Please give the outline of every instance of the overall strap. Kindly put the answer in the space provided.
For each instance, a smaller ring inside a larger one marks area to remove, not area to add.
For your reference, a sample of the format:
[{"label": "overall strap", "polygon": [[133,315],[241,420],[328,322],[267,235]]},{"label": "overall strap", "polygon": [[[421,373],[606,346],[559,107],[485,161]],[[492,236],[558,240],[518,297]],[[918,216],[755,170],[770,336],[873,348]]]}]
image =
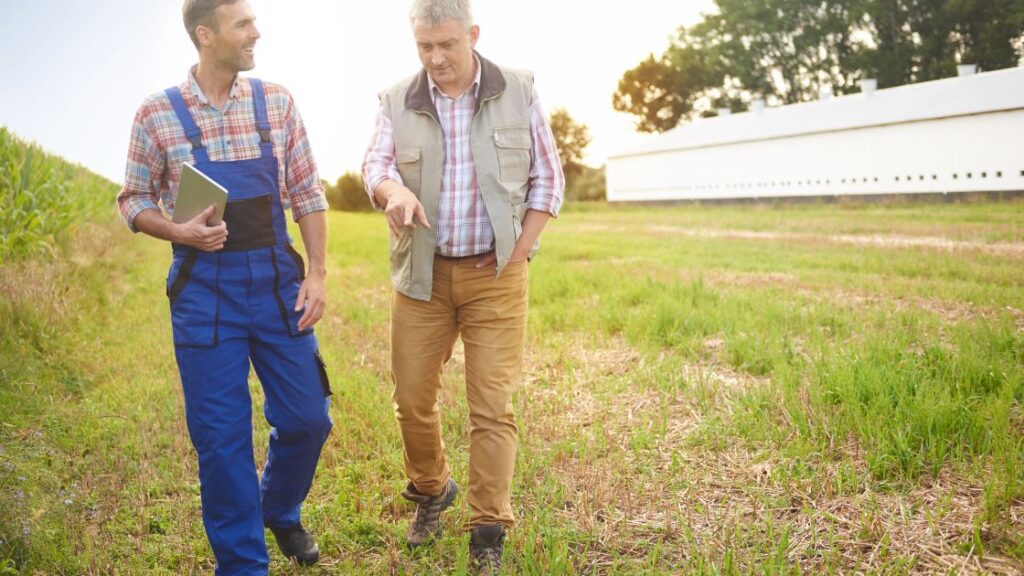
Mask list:
[{"label": "overall strap", "polygon": [[263,157],[269,157],[273,155],[273,142],[271,138],[271,127],[268,119],[266,98],[263,84],[261,80],[256,78],[250,78],[249,82],[252,89],[254,110],[257,130],[260,136],[260,144]]},{"label": "overall strap", "polygon": [[197,162],[204,162],[208,161],[207,151],[201,140],[201,132],[199,128],[195,123],[190,113],[178,87],[174,87],[166,89],[165,92],[179,121],[184,129],[186,137],[190,142],[192,146],[192,154]]}]

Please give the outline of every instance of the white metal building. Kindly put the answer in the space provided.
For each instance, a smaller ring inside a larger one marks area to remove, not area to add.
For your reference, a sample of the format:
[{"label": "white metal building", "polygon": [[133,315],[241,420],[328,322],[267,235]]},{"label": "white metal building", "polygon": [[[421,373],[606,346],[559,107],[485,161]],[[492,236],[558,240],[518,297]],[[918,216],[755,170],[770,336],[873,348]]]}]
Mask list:
[{"label": "white metal building", "polygon": [[608,200],[622,202],[884,194],[938,193],[1024,190],[1024,67],[976,74],[964,69],[959,77],[874,91],[871,81],[864,81],[862,93],[768,109],[758,102],[747,112],[698,120],[658,135],[639,147],[610,157],[607,169]]}]

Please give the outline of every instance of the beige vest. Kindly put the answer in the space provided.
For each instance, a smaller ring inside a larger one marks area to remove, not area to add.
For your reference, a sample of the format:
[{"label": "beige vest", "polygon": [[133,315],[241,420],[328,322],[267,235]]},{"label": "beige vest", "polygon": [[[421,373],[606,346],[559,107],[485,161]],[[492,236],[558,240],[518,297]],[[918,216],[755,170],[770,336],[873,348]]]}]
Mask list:
[{"label": "beige vest", "polygon": [[[471,128],[471,146],[479,190],[487,210],[494,233],[498,276],[503,271],[522,231],[521,223],[527,210],[526,200],[531,162],[531,140],[529,110],[532,94],[532,74],[498,67],[478,55],[481,66],[481,77],[476,109]],[[406,233],[399,239],[391,238],[390,252],[392,279],[395,289],[412,298],[425,301],[430,300],[432,285],[432,270],[436,245],[436,229],[445,148],[438,115],[432,101],[426,72],[422,70],[419,74],[396,85],[381,94],[382,109],[391,121],[394,133],[397,166],[403,182],[420,200],[432,229],[417,227],[411,234]]]}]

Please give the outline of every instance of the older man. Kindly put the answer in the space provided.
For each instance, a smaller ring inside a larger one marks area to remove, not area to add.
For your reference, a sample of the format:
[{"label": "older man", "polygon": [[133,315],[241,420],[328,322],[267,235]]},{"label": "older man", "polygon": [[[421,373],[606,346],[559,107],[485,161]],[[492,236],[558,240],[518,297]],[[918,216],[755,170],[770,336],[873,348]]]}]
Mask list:
[{"label": "older man", "polygon": [[[167,285],[176,357],[183,387],[189,435],[198,455],[203,520],[217,563],[217,575],[266,575],[269,565],[263,526],[269,527],[285,555],[305,565],[318,561],[318,545],[300,522],[301,505],[311,486],[320,452],[332,426],[328,411],[329,382],[312,328],[323,313],[327,206],[303,124],[290,94],[283,87],[238,75],[254,67],[254,47],[260,36],[251,7],[245,0],[185,0],[183,9],[184,25],[198,51],[199,60],[183,83],[147,98],[135,116],[124,187],[117,198],[121,216],[130,229],[170,242],[174,254]],[[190,163],[229,191],[222,222],[209,226],[213,206],[188,222],[173,223],[159,208],[173,215],[183,163]],[[253,455],[251,402],[248,383],[251,361],[266,394],[264,414],[272,426],[266,464],[258,480]],[[299,226],[310,263],[308,273],[288,234],[284,213],[288,205]]]},{"label": "older man", "polygon": [[539,237],[548,219],[559,214],[564,185],[558,154],[530,74],[499,67],[474,51],[481,30],[473,22],[468,0],[415,0],[410,19],[423,70],[382,93],[374,138],[364,160],[363,175],[373,205],[384,210],[391,232],[391,275],[394,288],[391,325],[393,396],[404,445],[405,469],[410,481],[403,495],[418,506],[407,535],[409,546],[420,546],[440,532],[439,514],[451,505],[458,490],[445,457],[437,402],[441,372],[460,334],[465,348],[466,390],[470,414],[469,496],[472,564],[487,575],[499,571],[505,529],[515,524],[510,494],[517,448],[517,431],[511,398],[521,371],[528,313],[528,261],[536,251]]}]

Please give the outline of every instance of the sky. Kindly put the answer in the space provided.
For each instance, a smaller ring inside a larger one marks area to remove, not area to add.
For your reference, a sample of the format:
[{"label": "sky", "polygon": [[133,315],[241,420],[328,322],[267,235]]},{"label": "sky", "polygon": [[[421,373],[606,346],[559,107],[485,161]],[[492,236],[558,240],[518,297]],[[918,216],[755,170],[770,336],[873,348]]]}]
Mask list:
[{"label": "sky", "polygon": [[[0,0],[0,121],[19,136],[121,183],[132,117],[146,96],[182,82],[197,56],[181,22],[181,0]],[[407,16],[411,0],[338,1],[324,0],[250,0],[262,37],[256,45],[256,68],[245,74],[285,85],[292,93],[305,122],[322,177],[332,181],[348,170],[358,170],[372,133],[378,92],[421,69]],[[482,32],[476,48],[484,57],[505,66],[532,70],[542,105],[548,113],[560,106],[590,129],[592,141],[584,161],[598,167],[611,154],[632,147],[650,136],[635,133],[631,116],[613,111],[610,100],[621,75],[651,53],[661,54],[679,26],[694,23],[713,8],[713,0],[634,0],[624,3],[577,0],[475,0],[474,17]]]}]

